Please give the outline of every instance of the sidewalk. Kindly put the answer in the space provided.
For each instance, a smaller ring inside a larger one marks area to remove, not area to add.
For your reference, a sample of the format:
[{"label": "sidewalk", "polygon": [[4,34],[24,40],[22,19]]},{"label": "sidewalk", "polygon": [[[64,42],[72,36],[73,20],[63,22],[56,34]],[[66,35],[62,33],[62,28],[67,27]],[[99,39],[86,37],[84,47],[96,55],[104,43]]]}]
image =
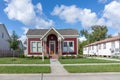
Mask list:
[{"label": "sidewalk", "polygon": [[105,60],[116,61],[120,61],[120,59],[118,59],[108,58],[96,57],[90,57],[88,58],[100,59]]},{"label": "sidewalk", "polygon": [[50,66],[50,64],[0,64],[0,66]]},{"label": "sidewalk", "polygon": [[62,64],[59,64],[61,63],[57,60],[59,59],[50,59],[50,64],[51,70],[51,74],[60,74],[65,75],[63,74],[68,74],[68,73],[64,68]]}]

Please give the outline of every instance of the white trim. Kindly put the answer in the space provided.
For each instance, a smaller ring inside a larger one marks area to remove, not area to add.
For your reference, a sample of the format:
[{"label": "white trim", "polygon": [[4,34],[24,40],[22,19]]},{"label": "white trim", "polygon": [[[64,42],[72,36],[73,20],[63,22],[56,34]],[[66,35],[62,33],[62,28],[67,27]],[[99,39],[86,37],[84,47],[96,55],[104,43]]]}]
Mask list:
[{"label": "white trim", "polygon": [[78,37],[80,35],[61,35],[64,36],[77,36]]},{"label": "white trim", "polygon": [[42,37],[41,39],[42,39],[51,31],[49,30],[53,30],[52,29],[64,39],[64,38],[55,28],[51,27]]},{"label": "white trim", "polygon": [[78,54],[78,48],[79,45],[78,41],[78,37],[77,40],[77,56]]},{"label": "white trim", "polygon": [[28,37],[27,39],[27,43],[26,48],[27,46],[26,50],[27,49],[26,53],[27,53],[26,55],[28,55],[28,46],[29,45],[28,42]]},{"label": "white trim", "polygon": [[[56,52],[56,46],[55,41],[49,41],[49,56],[50,54],[51,56],[50,52],[51,46],[50,45],[53,44],[54,44],[54,55]],[[51,43],[52,42],[54,43]]]},{"label": "white trim", "polygon": [[41,43],[41,47],[43,50],[42,46],[42,41],[30,41],[30,53],[42,53],[44,51],[42,50],[41,52],[32,52],[32,49],[31,48],[32,42],[40,42]]}]

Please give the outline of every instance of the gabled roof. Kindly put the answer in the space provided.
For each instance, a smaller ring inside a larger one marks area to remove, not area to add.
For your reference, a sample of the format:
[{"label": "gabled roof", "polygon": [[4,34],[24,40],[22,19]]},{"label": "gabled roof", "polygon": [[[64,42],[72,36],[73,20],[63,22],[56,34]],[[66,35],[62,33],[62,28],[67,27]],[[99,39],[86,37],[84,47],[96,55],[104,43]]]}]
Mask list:
[{"label": "gabled roof", "polygon": [[120,40],[120,36],[113,36],[115,37],[108,38],[98,41],[95,42],[87,45],[84,47],[95,45],[104,43],[112,41]]},{"label": "gabled roof", "polygon": [[[62,35],[79,35],[78,31],[74,29],[54,29],[57,31]],[[26,35],[43,35],[50,29],[29,29]]]},{"label": "gabled roof", "polygon": [[54,32],[55,32],[60,36],[63,38],[63,37],[57,30],[52,27],[42,36],[41,40],[42,39],[52,30],[54,30]]},{"label": "gabled roof", "polygon": [[3,27],[5,29],[6,33],[10,39],[10,36],[7,30],[5,25],[4,24],[0,24],[0,27]]}]

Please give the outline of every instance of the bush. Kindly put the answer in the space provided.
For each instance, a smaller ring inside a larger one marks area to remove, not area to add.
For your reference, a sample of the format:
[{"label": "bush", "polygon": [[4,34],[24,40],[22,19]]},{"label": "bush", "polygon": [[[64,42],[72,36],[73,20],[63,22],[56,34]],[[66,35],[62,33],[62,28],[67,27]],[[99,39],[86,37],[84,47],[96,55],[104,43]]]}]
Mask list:
[{"label": "bush", "polygon": [[21,58],[25,58],[24,54],[22,53],[20,53],[19,56]]},{"label": "bush", "polygon": [[85,56],[83,55],[77,55],[77,58],[85,58]]},{"label": "bush", "polygon": [[61,56],[60,59],[75,59],[77,57],[75,55],[72,55],[68,56]]}]

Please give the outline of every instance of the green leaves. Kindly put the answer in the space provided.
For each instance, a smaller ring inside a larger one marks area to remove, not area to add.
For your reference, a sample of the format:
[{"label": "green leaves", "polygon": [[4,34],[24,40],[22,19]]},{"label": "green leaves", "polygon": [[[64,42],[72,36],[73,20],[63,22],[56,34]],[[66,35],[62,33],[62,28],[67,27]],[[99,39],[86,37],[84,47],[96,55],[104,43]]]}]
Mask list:
[{"label": "green leaves", "polygon": [[111,35],[107,35],[107,31],[108,31],[107,27],[103,25],[102,26],[100,25],[95,25],[90,28],[91,30],[90,34],[89,31],[84,29],[80,31],[81,36],[85,36],[85,37],[89,43],[87,44],[97,41],[104,39],[108,37],[111,37]]},{"label": "green leaves", "polygon": [[11,49],[15,50],[19,49],[19,45],[20,41],[18,40],[18,36],[15,32],[14,30],[11,36],[11,39],[8,40],[9,44]]}]

